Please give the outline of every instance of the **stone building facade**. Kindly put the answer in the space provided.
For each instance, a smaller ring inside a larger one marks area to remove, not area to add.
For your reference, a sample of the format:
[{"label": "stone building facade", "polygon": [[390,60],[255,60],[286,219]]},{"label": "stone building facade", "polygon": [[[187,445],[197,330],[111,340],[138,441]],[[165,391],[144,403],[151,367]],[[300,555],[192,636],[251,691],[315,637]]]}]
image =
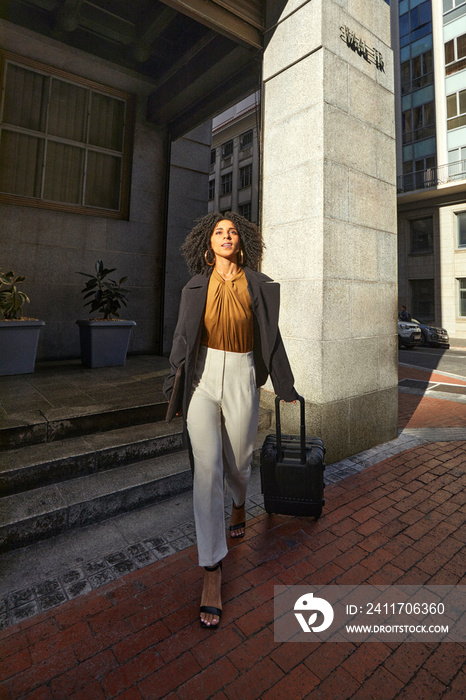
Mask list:
[{"label": "stone building facade", "polygon": [[[76,357],[78,352],[74,321],[82,315],[79,271],[91,270],[97,257],[127,277],[132,296],[126,314],[137,322],[131,352],[168,353],[182,287],[187,277],[178,249],[194,219],[207,210],[210,148],[209,128],[201,125],[261,87],[261,163],[256,166],[239,142],[238,160],[259,174],[261,197],[259,216],[266,248],[262,271],[281,283],[281,328],[298,389],[306,400],[309,431],[324,437],[330,462],[397,436],[396,277],[396,193],[393,100],[394,71],[390,43],[389,6],[382,0],[240,0],[211,0],[208,6],[195,0],[135,0],[130,4],[90,0],[44,3],[40,0],[13,0],[0,10],[0,43],[3,87],[26,96],[18,110],[9,99],[2,101],[0,188],[2,265],[27,275],[32,314],[46,321],[39,357],[45,358]],[[238,207],[247,205],[249,169],[244,171],[244,187],[236,187]],[[285,409],[284,430],[296,428],[295,406]],[[224,192],[220,208],[234,206],[232,169],[232,192]],[[250,124],[240,133],[257,138],[257,125]],[[268,385],[262,395],[265,404],[273,398]],[[22,171],[31,176],[27,191]]]}]

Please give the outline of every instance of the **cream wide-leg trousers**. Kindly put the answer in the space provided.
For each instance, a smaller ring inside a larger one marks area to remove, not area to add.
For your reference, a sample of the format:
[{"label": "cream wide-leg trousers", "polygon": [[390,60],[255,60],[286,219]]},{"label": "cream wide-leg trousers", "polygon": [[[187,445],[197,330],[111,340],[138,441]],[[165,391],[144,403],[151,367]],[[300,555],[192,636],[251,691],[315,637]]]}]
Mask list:
[{"label": "cream wide-leg trousers", "polygon": [[212,349],[201,346],[197,362],[192,389],[192,395],[187,414],[187,427],[194,457],[193,503],[199,561],[199,566],[213,566],[227,555],[224,509],[224,476],[234,501],[238,506],[245,501],[258,425],[259,397],[256,382],[253,353],[238,353]]}]

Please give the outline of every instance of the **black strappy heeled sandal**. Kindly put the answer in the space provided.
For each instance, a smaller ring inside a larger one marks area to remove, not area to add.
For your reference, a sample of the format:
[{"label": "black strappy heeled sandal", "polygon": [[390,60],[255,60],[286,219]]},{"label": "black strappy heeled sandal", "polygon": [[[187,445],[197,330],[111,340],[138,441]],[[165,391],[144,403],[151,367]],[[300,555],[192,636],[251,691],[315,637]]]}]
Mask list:
[{"label": "black strappy heeled sandal", "polygon": [[[229,526],[230,536],[233,539],[238,539],[244,537],[245,533],[244,531],[237,535],[232,535],[232,533],[245,528],[245,521]],[[245,507],[245,501],[242,505],[236,506],[233,500],[232,505],[235,510],[239,510]]]},{"label": "black strappy heeled sandal", "polygon": [[[214,630],[218,628],[219,626],[222,614],[222,609],[212,606],[204,606],[200,606],[200,612],[215,615],[218,617],[218,623],[214,625],[207,623],[201,619],[200,621],[201,627],[208,629]],[[215,571],[219,568],[222,569],[222,560],[215,565],[211,567],[205,566],[204,569],[210,572]]]}]

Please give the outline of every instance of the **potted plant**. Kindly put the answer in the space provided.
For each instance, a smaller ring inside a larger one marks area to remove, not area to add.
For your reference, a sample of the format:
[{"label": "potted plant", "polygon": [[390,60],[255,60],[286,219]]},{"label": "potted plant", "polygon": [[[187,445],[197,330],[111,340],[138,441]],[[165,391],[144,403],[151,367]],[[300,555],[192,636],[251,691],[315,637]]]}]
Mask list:
[{"label": "potted plant", "polygon": [[32,373],[34,369],[40,330],[45,325],[44,321],[23,317],[22,312],[23,303],[31,301],[23,291],[18,290],[17,285],[22,283],[26,278],[21,275],[16,275],[14,271],[4,272],[0,268],[0,309],[2,316],[0,323],[0,375],[6,375]]},{"label": "potted plant", "polygon": [[91,306],[91,313],[97,312],[102,314],[102,318],[77,321],[80,333],[81,353],[82,364],[88,367],[101,367],[125,365],[132,327],[136,325],[135,321],[119,319],[119,312],[120,308],[127,305],[127,297],[130,291],[122,286],[128,277],[122,277],[118,282],[108,277],[116,268],[109,269],[105,268],[102,261],[98,260],[95,265],[95,276],[83,272],[77,273],[89,278],[81,292],[85,301],[85,306]]}]

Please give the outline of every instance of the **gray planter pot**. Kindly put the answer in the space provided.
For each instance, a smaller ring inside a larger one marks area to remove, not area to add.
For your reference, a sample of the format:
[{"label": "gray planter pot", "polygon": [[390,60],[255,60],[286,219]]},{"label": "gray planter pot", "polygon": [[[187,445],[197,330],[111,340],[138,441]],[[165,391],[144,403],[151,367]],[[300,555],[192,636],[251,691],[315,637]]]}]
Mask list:
[{"label": "gray planter pot", "polygon": [[112,320],[106,321],[100,319],[96,320],[79,320],[75,323],[79,325],[81,349],[81,359],[84,366],[93,368],[100,367],[121,366],[126,364],[126,357],[132,329],[137,324],[133,321],[123,320]]},{"label": "gray planter pot", "polygon": [[0,323],[0,376],[29,373],[34,373],[35,362],[40,331],[45,324],[42,320],[14,320],[6,321],[2,320]]}]

